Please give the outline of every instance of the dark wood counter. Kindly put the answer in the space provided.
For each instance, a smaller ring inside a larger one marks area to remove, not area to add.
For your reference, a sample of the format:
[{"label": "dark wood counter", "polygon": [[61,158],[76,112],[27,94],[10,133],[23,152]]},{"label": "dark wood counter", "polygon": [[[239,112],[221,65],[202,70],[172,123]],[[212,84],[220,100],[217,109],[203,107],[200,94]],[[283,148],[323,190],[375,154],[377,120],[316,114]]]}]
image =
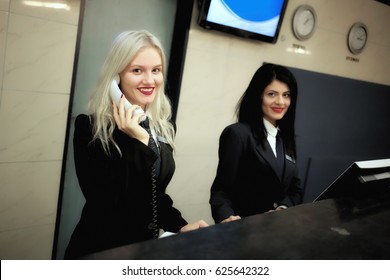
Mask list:
[{"label": "dark wood counter", "polygon": [[196,259],[269,259],[280,260],[295,259],[299,260],[338,259],[390,259],[390,205],[377,205],[373,207],[357,207],[356,203],[343,199],[328,199],[313,203],[305,204],[280,211],[252,216],[233,222],[215,225],[199,230],[158,239],[120,247],[86,256],[85,259],[139,259],[143,260],[152,259],[168,259],[172,260],[177,259],[187,260]]}]

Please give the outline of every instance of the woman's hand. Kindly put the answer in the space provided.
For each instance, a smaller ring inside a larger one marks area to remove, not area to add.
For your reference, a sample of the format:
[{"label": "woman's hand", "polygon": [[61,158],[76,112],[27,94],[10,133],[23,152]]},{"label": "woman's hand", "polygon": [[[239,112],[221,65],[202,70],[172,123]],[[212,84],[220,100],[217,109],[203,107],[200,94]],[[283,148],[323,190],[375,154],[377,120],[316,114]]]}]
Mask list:
[{"label": "woman's hand", "polygon": [[134,111],[141,107],[137,105],[132,105],[130,109],[125,110],[124,103],[124,98],[123,94],[120,100],[119,108],[113,101],[113,108],[114,118],[119,130],[125,133],[131,137],[137,139],[147,145],[149,140],[149,135],[147,131],[139,125],[139,121],[143,114],[138,114],[133,116]]},{"label": "woman's hand", "polygon": [[282,210],[287,209],[287,207],[282,205],[280,206],[279,206],[273,210],[272,209],[264,213],[275,212],[273,211],[278,211]]},{"label": "woman's hand", "polygon": [[181,228],[179,232],[181,233],[190,231],[199,229],[200,228],[208,227],[209,226],[204,220],[200,220],[196,222],[191,224],[187,224],[187,225]]},{"label": "woman's hand", "polygon": [[235,216],[231,216],[221,221],[221,223],[229,222],[241,219],[241,217],[237,215]]}]

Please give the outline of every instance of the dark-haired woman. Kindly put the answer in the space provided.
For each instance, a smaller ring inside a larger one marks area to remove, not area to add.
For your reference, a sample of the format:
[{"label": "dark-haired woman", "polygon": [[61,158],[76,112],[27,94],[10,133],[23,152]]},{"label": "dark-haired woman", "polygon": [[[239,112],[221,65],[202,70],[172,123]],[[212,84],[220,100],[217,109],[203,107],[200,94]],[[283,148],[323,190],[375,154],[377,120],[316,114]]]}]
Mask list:
[{"label": "dark-haired woman", "polygon": [[295,131],[294,127],[297,98],[297,82],[292,73],[285,67],[272,64],[264,64],[255,73],[248,87],[238,103],[236,111],[238,122],[225,127],[220,137],[219,148],[219,161],[216,176],[211,188],[210,204],[213,218],[216,223],[232,221],[243,217],[276,210],[281,210],[302,203],[303,191],[301,187],[296,161]]}]

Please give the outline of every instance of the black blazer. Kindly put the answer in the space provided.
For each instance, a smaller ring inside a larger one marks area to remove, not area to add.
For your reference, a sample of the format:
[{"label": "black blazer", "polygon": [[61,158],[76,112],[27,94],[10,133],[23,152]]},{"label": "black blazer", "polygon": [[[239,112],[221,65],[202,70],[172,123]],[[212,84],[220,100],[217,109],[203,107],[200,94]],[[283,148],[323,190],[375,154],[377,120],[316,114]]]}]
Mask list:
[{"label": "black blazer", "polygon": [[236,123],[225,128],[220,137],[219,150],[219,162],[216,177],[212,185],[210,201],[213,219],[218,223],[232,215],[238,215],[242,217],[262,213],[272,209],[279,205],[291,206],[302,203],[303,192],[298,175],[298,171],[296,163],[289,156],[285,155],[284,166],[284,171],[282,175],[278,175],[276,158],[273,153],[268,141],[262,145],[257,141],[248,124]]},{"label": "black blazer", "polygon": [[[154,238],[150,225],[152,221],[151,196],[151,168],[157,157],[153,150],[141,142],[128,136],[116,128],[113,137],[122,151],[122,158],[115,148],[111,147],[111,156],[106,155],[99,140],[92,141],[92,127],[87,115],[79,115],[75,121],[74,144],[74,155],[76,171],[80,187],[86,200],[80,219],[73,233],[65,254],[65,258],[74,259],[88,254],[123,245],[146,240]],[[157,196],[158,226],[167,231],[176,232],[187,223],[182,217],[180,212],[174,208],[171,198],[166,194],[165,190],[173,175],[175,166],[171,147],[167,144],[160,142],[161,169],[157,184]]]}]

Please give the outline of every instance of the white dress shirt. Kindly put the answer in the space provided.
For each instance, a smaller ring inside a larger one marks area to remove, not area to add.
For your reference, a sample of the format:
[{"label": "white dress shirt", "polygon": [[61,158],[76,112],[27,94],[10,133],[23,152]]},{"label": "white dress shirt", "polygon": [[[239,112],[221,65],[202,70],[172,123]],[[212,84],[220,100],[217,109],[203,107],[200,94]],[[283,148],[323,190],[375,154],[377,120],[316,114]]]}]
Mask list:
[{"label": "white dress shirt", "polygon": [[273,126],[268,120],[264,119],[263,118],[264,125],[266,129],[267,133],[267,139],[270,145],[275,156],[276,157],[277,157],[276,148],[276,136],[278,132],[279,129],[278,128]]},{"label": "white dress shirt", "polygon": [[[276,136],[279,130],[279,128],[278,127],[274,127],[270,122],[265,119],[263,119],[265,128],[266,128],[267,134],[267,139],[274,153],[275,157],[277,157],[276,148]],[[275,202],[274,205],[273,205],[275,209],[284,209],[289,208],[285,205],[280,205]]]}]

